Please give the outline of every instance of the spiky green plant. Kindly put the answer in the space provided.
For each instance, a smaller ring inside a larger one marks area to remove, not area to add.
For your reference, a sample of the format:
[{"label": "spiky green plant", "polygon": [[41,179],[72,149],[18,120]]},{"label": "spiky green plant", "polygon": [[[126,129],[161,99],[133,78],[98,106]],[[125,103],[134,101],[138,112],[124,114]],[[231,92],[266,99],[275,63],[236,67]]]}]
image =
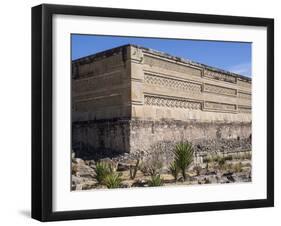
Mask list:
[{"label": "spiky green plant", "polygon": [[175,158],[174,160],[177,166],[180,170],[184,180],[186,180],[186,169],[189,167],[193,160],[193,149],[192,144],[187,142],[188,143],[180,143],[176,145],[174,152]]},{"label": "spiky green plant", "polygon": [[173,176],[175,180],[176,181],[177,181],[179,172],[179,168],[176,163],[175,161],[171,163],[169,167],[169,170]]},{"label": "spiky green plant", "polygon": [[150,181],[149,179],[148,184],[150,187],[161,186],[163,185],[163,181],[160,175],[161,174],[156,174],[158,175],[152,175]]},{"label": "spiky green plant", "polygon": [[95,178],[98,182],[100,184],[104,184],[104,181],[107,176],[112,172],[111,168],[108,163],[103,162],[99,162],[96,164],[95,171]]},{"label": "spiky green plant", "polygon": [[123,174],[115,172],[112,172],[108,175],[107,175],[104,181],[104,185],[105,184],[107,188],[111,189],[112,188],[117,188],[121,187],[121,181],[122,183],[121,175]]}]

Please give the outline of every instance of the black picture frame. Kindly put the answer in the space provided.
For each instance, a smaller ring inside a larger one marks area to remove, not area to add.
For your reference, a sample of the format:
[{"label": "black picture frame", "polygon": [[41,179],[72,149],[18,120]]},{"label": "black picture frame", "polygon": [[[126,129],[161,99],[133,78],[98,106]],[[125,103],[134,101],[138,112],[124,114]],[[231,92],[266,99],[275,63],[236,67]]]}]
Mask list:
[{"label": "black picture frame", "polygon": [[[150,11],[126,9],[73,6],[43,4],[32,8],[32,218],[42,221],[71,220],[76,219],[118,217],[127,216],[189,212],[218,210],[241,209],[246,208],[269,207],[274,206],[274,19],[230,16],[196,14],[172,12]],[[186,204],[173,204],[169,205],[136,207],[103,209],[87,210],[79,210],[56,212],[52,210],[52,140],[52,97],[53,99],[52,88],[52,19],[55,14],[105,17],[118,18],[145,19],[152,20],[173,21],[235,25],[260,26],[267,28],[267,173],[267,199],[254,200],[217,202]]]}]

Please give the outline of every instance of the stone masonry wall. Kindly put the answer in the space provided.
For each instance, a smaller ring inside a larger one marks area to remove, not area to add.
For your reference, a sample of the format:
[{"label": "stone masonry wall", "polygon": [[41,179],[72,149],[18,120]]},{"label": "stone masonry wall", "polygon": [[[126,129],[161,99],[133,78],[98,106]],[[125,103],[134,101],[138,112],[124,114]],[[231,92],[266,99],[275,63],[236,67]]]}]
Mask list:
[{"label": "stone masonry wall", "polygon": [[251,135],[251,79],[225,71],[141,47],[126,45],[77,60],[72,63],[72,144],[74,150],[82,155],[110,156],[114,154],[147,152],[155,145],[160,142],[211,140],[223,141],[227,140],[248,139]]},{"label": "stone masonry wall", "polygon": [[146,152],[150,152],[152,147],[157,144],[163,142],[182,142],[188,141],[194,143],[194,144],[206,140],[221,140],[244,139],[248,139],[251,135],[251,123],[215,123],[193,122],[188,122],[169,120],[150,121],[132,120],[130,130],[130,152],[137,152],[142,150]]},{"label": "stone masonry wall", "polygon": [[90,121],[83,123],[80,122],[72,124],[72,145],[77,157],[86,158],[92,158],[97,159],[103,157],[112,157],[116,155],[122,154],[130,151],[130,120],[121,119],[119,120],[100,120]]},{"label": "stone masonry wall", "polygon": [[[156,146],[163,143],[169,144],[183,141],[187,141],[191,142],[195,145],[202,145],[206,150],[205,143],[215,142],[215,144],[219,145],[223,142],[229,140],[229,144],[226,144],[225,149],[232,149],[228,146],[232,140],[248,140],[246,144],[250,146],[251,132],[251,123],[219,123],[189,122],[170,120],[159,120],[155,121],[143,120],[118,119],[114,120],[102,120],[90,121],[83,123],[73,123],[73,147],[77,157],[95,159],[118,156],[119,154],[129,153],[133,156],[148,155],[155,151]],[[248,148],[248,146],[244,147],[238,147],[243,149]],[[219,151],[217,150],[208,150],[211,151]]]},{"label": "stone masonry wall", "polygon": [[131,62],[132,106],[132,117],[143,119],[171,119],[187,121],[193,119],[200,121],[209,122],[225,121],[230,122],[251,122],[251,79],[245,77],[197,63],[189,61],[149,49],[135,47],[131,47],[131,54],[135,54],[135,60]]},{"label": "stone masonry wall", "polygon": [[128,48],[118,48],[103,52],[97,54],[73,61],[72,66],[72,122],[82,122],[91,120],[102,119],[123,118],[127,118],[131,116],[131,83],[129,75],[130,73],[130,60],[128,56]]}]

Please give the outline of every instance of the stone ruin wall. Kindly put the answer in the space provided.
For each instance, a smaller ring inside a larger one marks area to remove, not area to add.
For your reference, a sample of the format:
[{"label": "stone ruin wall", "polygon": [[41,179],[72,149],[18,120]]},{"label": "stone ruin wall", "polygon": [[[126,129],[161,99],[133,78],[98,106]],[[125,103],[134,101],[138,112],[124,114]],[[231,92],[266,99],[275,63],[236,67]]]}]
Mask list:
[{"label": "stone ruin wall", "polygon": [[113,150],[119,153],[146,151],[155,144],[162,141],[180,141],[185,140],[194,141],[199,140],[240,139],[251,137],[251,79],[236,75],[192,62],[187,61],[145,48],[127,45],[72,62],[72,72],[73,80],[72,85],[73,131],[72,136],[74,149],[85,151],[101,150],[104,152]]},{"label": "stone ruin wall", "polygon": [[118,48],[97,54],[93,57],[85,57],[72,63],[72,144],[74,151],[82,152],[81,155],[99,150],[113,149],[118,152],[128,151],[130,147],[129,143],[128,120],[131,116],[131,95],[130,62],[128,56],[127,50],[123,48]]}]

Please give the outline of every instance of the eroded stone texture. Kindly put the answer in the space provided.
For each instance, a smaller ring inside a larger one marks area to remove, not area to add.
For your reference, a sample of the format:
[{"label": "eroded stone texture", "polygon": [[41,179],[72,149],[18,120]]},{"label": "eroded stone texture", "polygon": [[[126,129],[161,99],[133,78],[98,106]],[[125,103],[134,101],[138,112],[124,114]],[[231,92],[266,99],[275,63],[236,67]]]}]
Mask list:
[{"label": "eroded stone texture", "polygon": [[130,45],[126,45],[90,56],[76,60],[72,62],[72,114],[73,130],[72,137],[73,149],[80,155],[91,155],[102,156],[124,153],[140,153],[149,151],[160,142],[191,141],[195,143],[199,140],[213,140],[217,142],[228,140],[247,140],[251,135],[251,79],[246,77],[169,55],[149,49]]}]

